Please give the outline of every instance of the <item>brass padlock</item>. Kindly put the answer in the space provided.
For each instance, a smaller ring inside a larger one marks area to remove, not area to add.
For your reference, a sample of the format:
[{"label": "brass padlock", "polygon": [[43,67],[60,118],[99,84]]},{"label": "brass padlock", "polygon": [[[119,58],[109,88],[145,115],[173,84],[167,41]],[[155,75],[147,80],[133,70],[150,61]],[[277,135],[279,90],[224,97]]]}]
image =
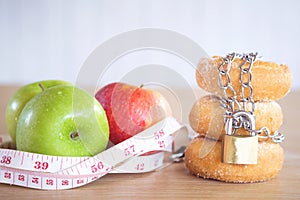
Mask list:
[{"label": "brass padlock", "polygon": [[[225,126],[226,133],[223,137],[222,146],[222,162],[226,163],[235,164],[257,164],[258,141],[258,137],[255,133],[255,120],[254,116],[250,113],[245,111],[237,111],[230,116],[226,121]],[[243,120],[243,125],[246,126],[250,133],[249,136],[241,136],[235,135],[235,128],[233,131],[233,119]]]}]

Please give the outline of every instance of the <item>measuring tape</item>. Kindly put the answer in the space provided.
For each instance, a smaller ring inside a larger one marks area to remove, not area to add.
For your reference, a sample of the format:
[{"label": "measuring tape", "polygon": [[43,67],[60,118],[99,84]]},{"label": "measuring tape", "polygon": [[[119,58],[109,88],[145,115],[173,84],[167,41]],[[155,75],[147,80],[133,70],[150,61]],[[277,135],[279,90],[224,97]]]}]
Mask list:
[{"label": "measuring tape", "polygon": [[[138,134],[100,153],[92,157],[74,157],[52,156],[45,155],[26,152],[8,149],[0,149],[0,183],[15,185],[31,188],[49,190],[57,190],[74,188],[82,186],[96,180],[109,173],[139,173],[152,171],[163,166],[164,158],[164,151],[172,152],[174,148],[174,139],[179,130],[184,129],[186,134],[186,128],[173,117],[168,117],[158,123]],[[158,151],[160,152],[148,155],[142,155],[151,151]]]}]

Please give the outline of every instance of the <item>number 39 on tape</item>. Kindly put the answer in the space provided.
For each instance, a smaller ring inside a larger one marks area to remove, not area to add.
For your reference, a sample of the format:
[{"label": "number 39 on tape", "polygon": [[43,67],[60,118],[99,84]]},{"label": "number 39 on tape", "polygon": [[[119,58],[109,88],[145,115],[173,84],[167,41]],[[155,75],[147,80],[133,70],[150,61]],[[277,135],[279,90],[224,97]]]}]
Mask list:
[{"label": "number 39 on tape", "polygon": [[[174,134],[181,130],[187,131],[182,124],[172,117],[168,117],[158,123],[138,134],[92,157],[69,157],[51,156],[25,152],[8,149],[0,149],[0,183],[15,185],[32,188],[50,190],[69,189],[85,185],[100,178],[109,173],[139,173],[152,171],[162,166],[164,157],[164,151],[173,151]],[[145,156],[144,153],[156,150],[160,152]]]}]

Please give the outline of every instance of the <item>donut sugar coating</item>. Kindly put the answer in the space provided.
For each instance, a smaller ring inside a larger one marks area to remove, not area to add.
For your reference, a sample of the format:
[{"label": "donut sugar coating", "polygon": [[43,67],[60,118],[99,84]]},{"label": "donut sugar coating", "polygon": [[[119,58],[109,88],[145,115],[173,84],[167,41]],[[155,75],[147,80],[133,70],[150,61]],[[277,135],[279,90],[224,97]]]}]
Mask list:
[{"label": "donut sugar coating", "polygon": [[274,178],[278,174],[282,167],[284,158],[284,153],[283,149],[279,144],[266,142],[258,142],[258,160],[257,164],[229,164],[221,162],[222,150],[222,142],[206,139],[202,137],[196,137],[189,143],[186,149],[185,154],[185,165],[191,174],[207,179],[213,179],[226,182],[243,183],[262,182]]},{"label": "donut sugar coating", "polygon": [[[270,62],[258,60],[254,62],[252,69],[252,79],[251,83],[253,88],[253,101],[268,101],[277,100],[285,96],[290,90],[292,82],[292,75],[290,70],[288,66],[284,64],[277,64],[274,62]],[[222,62],[222,57],[215,56],[211,58],[202,58],[199,63],[197,67],[196,74],[196,79],[198,84],[200,88],[214,94],[219,95],[224,95],[223,91],[220,87],[218,82],[219,78],[218,74],[219,74],[218,68]],[[241,99],[240,95],[241,90],[240,75],[240,70],[239,66],[245,61],[237,58],[232,62],[231,68],[229,73],[231,82],[233,87],[237,93],[237,98]],[[250,90],[246,88],[245,93],[245,97],[248,97]]]},{"label": "donut sugar coating", "polygon": [[[225,134],[224,123],[224,115],[225,109],[221,105],[221,100],[218,96],[214,95],[206,95],[197,100],[192,107],[189,116],[189,121],[191,128],[201,136],[204,136],[221,141],[222,139],[222,135]],[[254,113],[256,120],[256,131],[263,127],[268,127],[272,134],[279,129],[283,122],[283,115],[281,107],[278,103],[274,101],[268,102],[255,102],[255,109]],[[239,129],[235,134],[245,135],[249,135],[248,131],[243,129]],[[252,104],[246,104],[246,109],[250,110]],[[259,141],[264,141],[267,139],[259,139]]]}]

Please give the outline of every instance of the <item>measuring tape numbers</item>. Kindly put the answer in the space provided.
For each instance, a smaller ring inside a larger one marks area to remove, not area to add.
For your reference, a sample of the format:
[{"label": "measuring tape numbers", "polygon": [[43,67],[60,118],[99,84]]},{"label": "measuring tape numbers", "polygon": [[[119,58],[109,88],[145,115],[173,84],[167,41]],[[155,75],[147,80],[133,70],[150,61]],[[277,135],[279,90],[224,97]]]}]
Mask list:
[{"label": "measuring tape numbers", "polygon": [[[74,188],[82,186],[96,180],[109,173],[139,173],[152,171],[163,166],[164,160],[164,151],[172,152],[174,147],[174,139],[179,130],[186,130],[184,126],[172,117],[168,117],[140,133],[102,152],[92,157],[74,157],[52,156],[45,155],[26,152],[9,149],[0,149],[0,183],[15,185],[31,188],[49,190],[57,190]],[[151,151],[158,151],[158,153],[147,155],[142,155]]]}]

